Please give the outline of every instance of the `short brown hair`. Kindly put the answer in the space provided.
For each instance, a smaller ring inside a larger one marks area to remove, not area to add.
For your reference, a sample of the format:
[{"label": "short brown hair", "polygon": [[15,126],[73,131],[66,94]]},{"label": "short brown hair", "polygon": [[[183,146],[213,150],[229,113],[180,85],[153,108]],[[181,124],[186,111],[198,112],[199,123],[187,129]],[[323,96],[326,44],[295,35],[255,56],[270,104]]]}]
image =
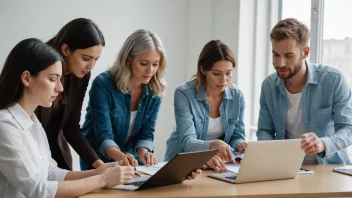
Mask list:
[{"label": "short brown hair", "polygon": [[308,41],[310,36],[310,32],[307,26],[303,23],[294,18],[289,18],[281,20],[274,26],[270,34],[271,41],[279,41],[283,40],[287,38],[294,38],[296,39],[299,46],[303,47],[308,46]]},{"label": "short brown hair", "polygon": [[[231,62],[233,66],[234,69],[236,65],[234,55],[230,48],[220,40],[212,40],[205,45],[200,54],[198,61],[197,70],[197,74],[194,75],[192,79],[195,83],[197,90],[198,91],[199,91],[206,86],[206,80],[204,75],[201,71],[201,67],[202,67],[204,71],[208,71],[212,69],[213,66],[217,61],[226,60]],[[230,88],[231,87],[233,83],[229,83]]]}]

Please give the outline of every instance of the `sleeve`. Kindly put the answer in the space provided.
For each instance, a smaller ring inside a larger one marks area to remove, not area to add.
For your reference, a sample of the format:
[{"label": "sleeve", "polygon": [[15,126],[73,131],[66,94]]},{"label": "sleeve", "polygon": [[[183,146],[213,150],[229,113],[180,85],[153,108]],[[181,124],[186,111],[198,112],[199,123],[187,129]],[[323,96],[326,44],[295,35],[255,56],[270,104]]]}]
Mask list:
[{"label": "sleeve", "polygon": [[335,131],[333,135],[321,138],[324,143],[326,148],[325,152],[319,153],[318,156],[327,158],[329,157],[338,151],[346,148],[352,144],[352,108],[351,91],[349,87],[342,74],[340,74],[336,79],[334,84],[333,93],[332,116],[333,114],[334,125]]},{"label": "sleeve", "polygon": [[240,108],[239,119],[236,125],[235,124],[235,129],[231,137],[229,145],[234,149],[236,150],[236,146],[240,143],[245,141],[245,134],[244,119],[244,115],[245,103],[243,94],[240,90],[240,98],[239,96]]},{"label": "sleeve", "polygon": [[58,167],[56,161],[54,159],[50,158],[49,163],[49,167],[48,178],[46,178],[50,181],[64,181],[64,180],[66,176],[69,171],[68,170],[62,169]]},{"label": "sleeve", "polygon": [[275,132],[274,126],[271,114],[270,114],[265,95],[265,83],[266,81],[265,80],[262,84],[261,90],[260,103],[260,109],[258,122],[258,126],[257,133],[256,131],[258,141],[265,140],[274,140],[276,135]]},{"label": "sleeve", "polygon": [[21,135],[22,131],[16,127],[14,123],[10,121],[2,121],[0,125],[0,171],[11,184],[20,192],[26,197],[31,198],[36,198],[40,197],[47,198],[51,198],[55,197],[58,185],[58,181],[47,181],[47,178],[44,178],[42,174],[33,162],[30,154],[27,149],[23,146],[25,141]]},{"label": "sleeve", "polygon": [[135,148],[136,150],[139,148],[145,148],[149,150],[150,152],[154,150],[154,146],[153,142],[154,138],[155,127],[159,111],[162,100],[162,98],[157,96],[156,103],[153,108],[150,115],[147,119],[147,120],[142,127],[141,131],[138,134]]},{"label": "sleeve", "polygon": [[70,144],[80,157],[82,157],[84,161],[88,164],[93,164],[96,160],[100,159],[99,158],[95,152],[91,147],[89,143],[81,131],[80,122],[82,106],[87,88],[90,76],[90,72],[85,78],[85,81],[82,86],[80,92],[79,97],[72,111],[63,128],[63,132],[65,137],[69,144]]},{"label": "sleeve", "polygon": [[108,159],[110,159],[106,154],[106,150],[110,147],[115,147],[118,149],[120,149],[118,145],[115,143],[113,130],[111,122],[110,106],[111,102],[109,98],[109,86],[103,77],[98,76],[93,82],[91,89],[89,94],[90,98],[89,104],[91,109],[93,126],[94,126],[96,141],[99,145],[99,151],[102,155]]},{"label": "sleeve", "polygon": [[178,136],[181,140],[181,145],[184,151],[187,152],[198,151],[209,150],[210,145],[211,141],[205,141],[197,139],[195,125],[193,119],[193,115],[191,111],[191,106],[189,101],[186,96],[180,89],[176,89],[174,96],[174,109],[176,124],[176,132]]}]

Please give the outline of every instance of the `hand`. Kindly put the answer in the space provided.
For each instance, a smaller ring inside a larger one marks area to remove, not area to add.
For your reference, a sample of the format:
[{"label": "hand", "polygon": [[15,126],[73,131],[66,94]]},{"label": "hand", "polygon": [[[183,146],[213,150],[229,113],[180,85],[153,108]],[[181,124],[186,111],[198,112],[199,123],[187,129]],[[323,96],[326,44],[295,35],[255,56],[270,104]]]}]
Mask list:
[{"label": "hand", "polygon": [[197,170],[192,172],[192,175],[187,177],[188,180],[192,180],[199,176],[202,172],[201,170],[197,169]]},{"label": "hand", "polygon": [[324,142],[318,138],[314,132],[309,132],[311,133],[306,133],[301,136],[302,140],[301,141],[301,149],[303,149],[306,154],[314,154],[322,152],[324,152],[326,148]]},{"label": "hand", "polygon": [[[114,167],[115,162],[109,162],[111,163],[106,163],[100,166],[96,169],[96,174],[94,175],[99,175],[103,173],[106,169],[111,168],[113,165]],[[117,166],[119,166],[118,164]]]},{"label": "hand", "polygon": [[205,169],[211,168],[212,169],[216,172],[223,172],[227,170],[227,169],[224,163],[219,156],[216,155],[214,156],[204,165],[203,166],[202,168]]},{"label": "hand", "polygon": [[148,151],[147,149],[143,148],[138,148],[137,151],[139,156],[139,160],[146,166],[154,165],[158,162],[157,161],[156,157],[154,153]]},{"label": "hand", "polygon": [[111,165],[111,167],[104,170],[100,175],[102,175],[103,180],[105,184],[105,187],[112,187],[120,184],[124,184],[129,182],[133,177],[134,173],[134,167],[130,166],[118,166],[112,167]]},{"label": "hand", "polygon": [[128,153],[124,154],[123,152],[119,151],[120,153],[120,158],[115,161],[117,161],[122,158],[123,158],[123,162],[119,165],[124,166],[132,166],[136,167],[138,164],[137,160],[135,160],[134,156]]},{"label": "hand", "polygon": [[247,144],[246,142],[242,142],[240,143],[236,146],[236,150],[241,153],[242,151],[243,153],[246,148]]},{"label": "hand", "polygon": [[99,159],[95,161],[94,162],[92,165],[92,167],[97,168],[105,164],[104,163],[101,159]]},{"label": "hand", "polygon": [[221,140],[215,140],[211,142],[210,147],[211,151],[212,149],[216,149],[218,150],[218,154],[217,154],[221,159],[223,161],[231,162],[235,163],[235,159],[233,158],[232,153],[230,149],[230,146],[223,141]]}]

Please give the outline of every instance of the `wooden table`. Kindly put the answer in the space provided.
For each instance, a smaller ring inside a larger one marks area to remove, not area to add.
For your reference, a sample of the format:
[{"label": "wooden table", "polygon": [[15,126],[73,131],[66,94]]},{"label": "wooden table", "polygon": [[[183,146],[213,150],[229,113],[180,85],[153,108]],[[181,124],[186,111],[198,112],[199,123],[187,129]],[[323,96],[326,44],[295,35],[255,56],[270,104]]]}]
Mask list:
[{"label": "wooden table", "polygon": [[282,197],[352,197],[352,176],[345,175],[338,173],[332,172],[332,168],[342,166],[344,165],[307,165],[303,167],[316,171],[312,174],[303,174],[299,175],[294,179],[279,180],[241,184],[233,184],[207,177],[207,175],[212,171],[203,171],[202,176],[192,181],[185,181],[181,184],[172,185],[133,192],[110,189],[103,189],[83,196],[80,198],[157,198],[161,197],[172,198],[180,198],[193,197],[202,198],[219,197],[223,198],[238,197],[271,197],[269,198]]}]

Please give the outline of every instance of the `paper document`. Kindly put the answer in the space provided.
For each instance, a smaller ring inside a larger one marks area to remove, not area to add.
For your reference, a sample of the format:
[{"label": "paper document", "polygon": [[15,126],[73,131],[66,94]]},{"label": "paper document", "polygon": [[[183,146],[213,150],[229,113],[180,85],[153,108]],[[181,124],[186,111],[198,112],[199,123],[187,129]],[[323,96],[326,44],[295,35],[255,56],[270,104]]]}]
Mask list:
[{"label": "paper document", "polygon": [[166,164],[168,163],[166,162],[162,162],[158,163],[156,165],[148,166],[149,167],[142,165],[144,166],[138,166],[136,167],[137,171],[139,171],[146,174],[151,175],[153,175],[158,171]]},{"label": "paper document", "polygon": [[240,163],[225,163],[225,167],[226,166],[228,171],[230,171],[234,173],[238,173],[240,167]]}]

